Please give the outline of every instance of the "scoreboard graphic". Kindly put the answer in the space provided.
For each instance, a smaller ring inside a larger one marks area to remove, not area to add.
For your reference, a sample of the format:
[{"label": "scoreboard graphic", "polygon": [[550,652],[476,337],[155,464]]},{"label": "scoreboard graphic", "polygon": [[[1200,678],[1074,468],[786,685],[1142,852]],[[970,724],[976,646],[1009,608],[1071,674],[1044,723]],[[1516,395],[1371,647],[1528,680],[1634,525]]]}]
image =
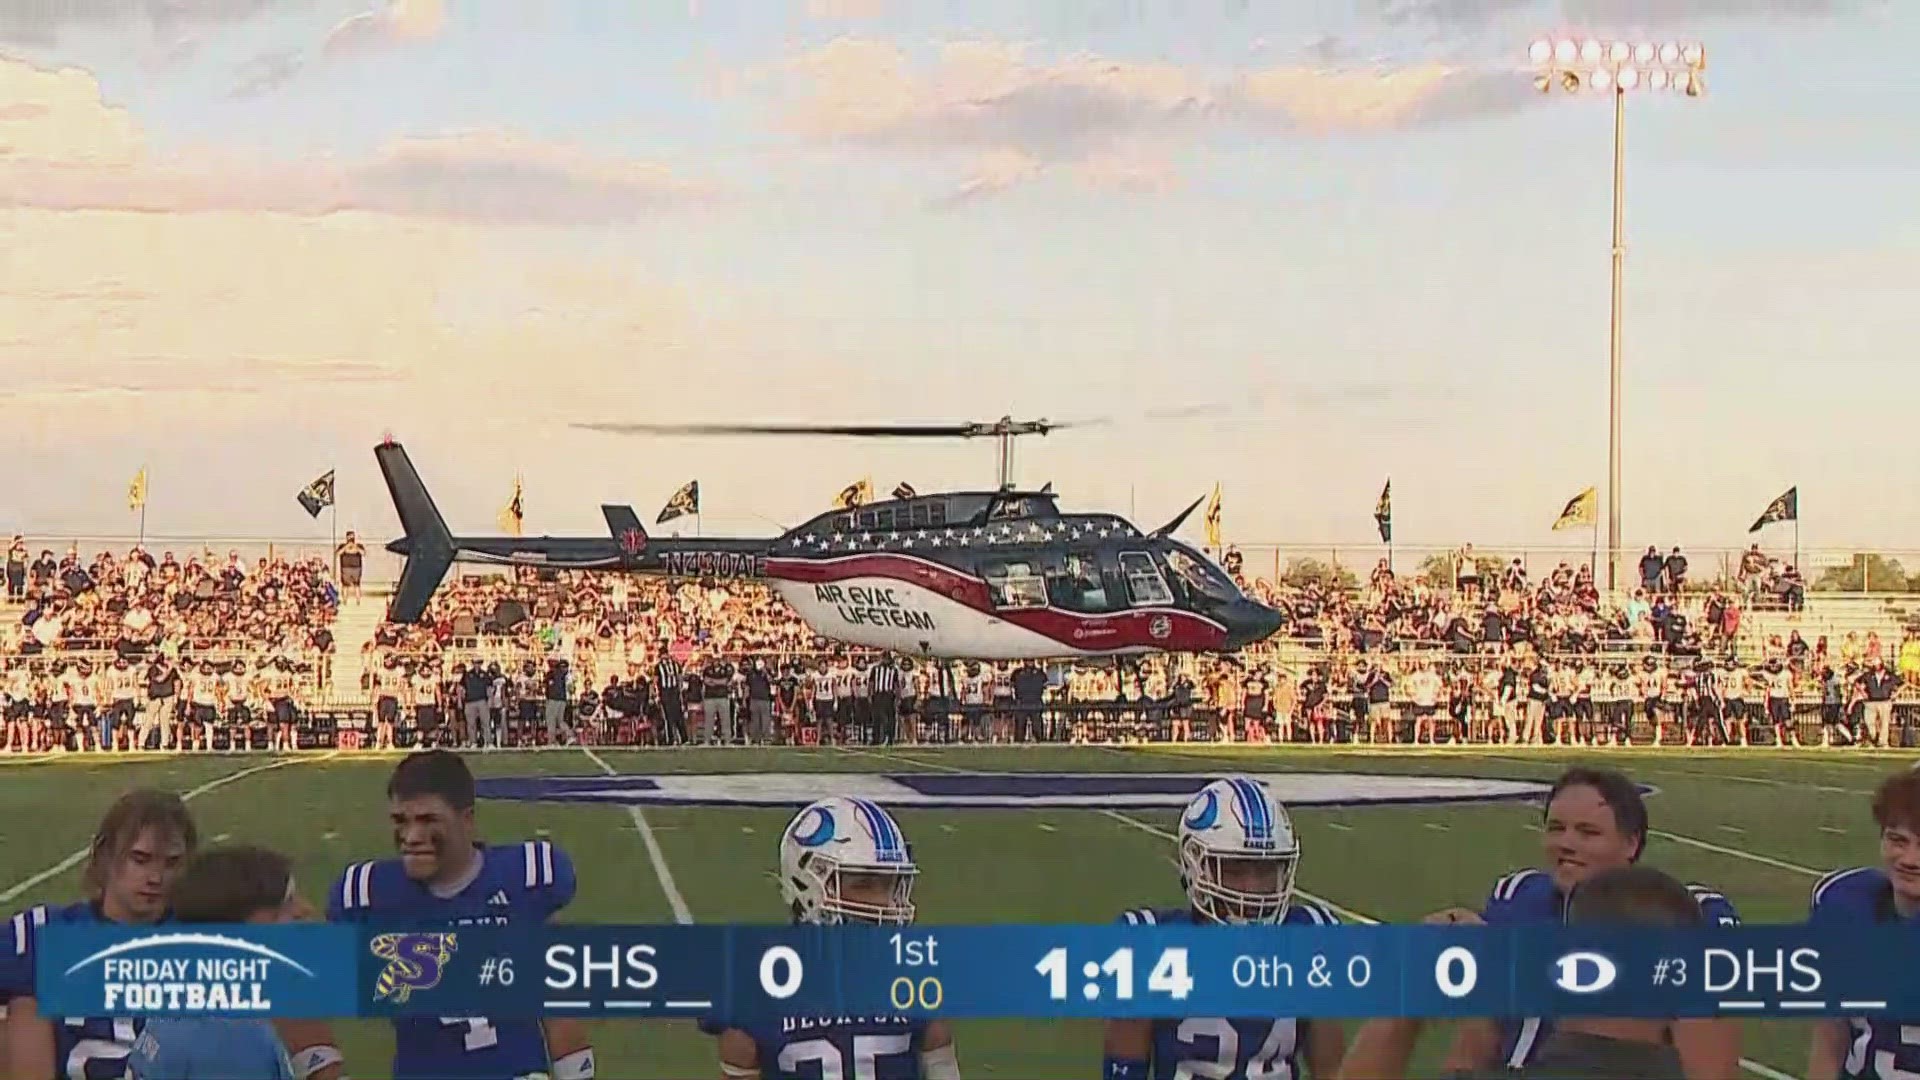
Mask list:
[{"label": "scoreboard graphic", "polygon": [[920,927],[569,926],[534,929],[474,928],[442,932],[332,925],[200,927],[193,933],[84,924],[47,926],[38,958],[37,993],[49,1015],[333,1017],[419,1015],[691,1017],[748,1022],[800,1016],[903,1015],[920,1017],[1411,1016],[1863,1016],[1920,1014],[1920,935],[1894,927],[1840,931],[1756,926],[1680,931],[1413,926],[1235,927],[1070,926]]}]

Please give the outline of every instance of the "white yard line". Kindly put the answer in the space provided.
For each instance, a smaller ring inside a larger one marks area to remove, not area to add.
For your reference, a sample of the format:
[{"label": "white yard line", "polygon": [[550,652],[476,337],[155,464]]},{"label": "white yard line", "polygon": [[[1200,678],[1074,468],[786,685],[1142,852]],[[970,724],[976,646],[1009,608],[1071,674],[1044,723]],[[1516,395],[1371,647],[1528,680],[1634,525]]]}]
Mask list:
[{"label": "white yard line", "polygon": [[[242,769],[207,782],[189,790],[182,794],[183,801],[190,801],[227,785],[260,773],[310,761],[326,760],[338,756],[339,752],[335,751],[312,758],[288,758]],[[37,886],[75,867],[86,859],[89,848],[81,848],[55,864],[23,880],[0,893],[0,905],[4,905]]]},{"label": "white yard line", "polygon": [[[1655,831],[1655,834],[1667,839],[1817,877],[1822,875],[1811,869],[1675,834]],[[971,771],[941,763],[920,760],[893,753],[842,747],[844,753],[910,764],[933,770],[960,773]],[[1115,810],[1103,809],[1096,812],[1117,822],[1169,841],[1177,842],[1177,836],[1168,831]],[[1297,890],[1297,894],[1310,901],[1319,903],[1345,918],[1361,924],[1378,925],[1379,920],[1305,891]],[[1746,1071],[1767,1080],[1797,1080],[1793,1076],[1758,1061],[1742,1058],[1739,1065]]]},{"label": "white yard line", "polygon": [[[682,925],[691,925],[694,919],[686,900],[679,890],[653,829],[649,824],[639,806],[630,804],[626,808],[635,828],[641,839],[659,883],[677,922]],[[589,746],[580,745],[581,752],[607,775],[619,775],[617,771]]]},{"label": "white yard line", "polygon": [[1823,877],[1826,872],[1768,856],[1721,845],[1679,834],[1658,830],[1649,830],[1650,835],[1675,842],[1724,855],[1749,861],[1813,878]]}]

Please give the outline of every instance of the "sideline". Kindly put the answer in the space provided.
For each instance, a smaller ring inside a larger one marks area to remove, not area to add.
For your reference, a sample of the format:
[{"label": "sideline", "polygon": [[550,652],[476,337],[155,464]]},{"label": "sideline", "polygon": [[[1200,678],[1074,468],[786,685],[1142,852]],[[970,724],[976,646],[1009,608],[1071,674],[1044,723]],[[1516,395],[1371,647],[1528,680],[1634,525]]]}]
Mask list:
[{"label": "sideline", "polygon": [[[642,841],[656,876],[678,924],[689,925],[694,923],[693,915],[673,876],[654,831],[638,805],[629,804],[626,808],[636,830]],[[582,744],[577,748],[606,775],[621,775],[589,746]]]},{"label": "sideline", "polygon": [[[183,801],[191,801],[200,796],[253,775],[298,764],[328,760],[339,756],[340,752],[336,750],[319,755],[285,758],[260,765],[248,767],[204,783],[183,793],[181,797]],[[83,847],[52,866],[25,879],[0,893],[0,905],[6,904],[36,886],[73,868],[86,858],[90,848]]]}]

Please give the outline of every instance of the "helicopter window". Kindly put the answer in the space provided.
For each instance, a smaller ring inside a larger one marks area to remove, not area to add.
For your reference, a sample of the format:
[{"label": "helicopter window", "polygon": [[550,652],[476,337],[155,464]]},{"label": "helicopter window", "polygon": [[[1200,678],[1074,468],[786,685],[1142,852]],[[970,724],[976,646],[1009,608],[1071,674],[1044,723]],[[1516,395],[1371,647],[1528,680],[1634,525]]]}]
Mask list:
[{"label": "helicopter window", "polygon": [[876,511],[867,510],[859,513],[858,518],[860,527],[864,529],[872,529],[880,527],[878,520],[878,515]]},{"label": "helicopter window", "polygon": [[1166,548],[1165,555],[1169,569],[1188,587],[1214,600],[1230,601],[1236,598],[1238,590],[1220,569],[1209,560],[1180,546]]},{"label": "helicopter window", "polygon": [[989,520],[995,521],[1024,519],[1029,516],[1027,500],[1020,498],[1003,498],[994,503],[989,514]]},{"label": "helicopter window", "polygon": [[1046,583],[1032,564],[1022,561],[988,565],[985,576],[995,607],[1013,609],[1045,607],[1048,601]]},{"label": "helicopter window", "polygon": [[1149,554],[1138,552],[1124,552],[1119,557],[1132,605],[1138,607],[1171,605],[1173,601],[1171,592]]},{"label": "helicopter window", "polygon": [[915,527],[925,527],[931,524],[931,509],[930,504],[922,502],[913,504],[908,508],[910,526]]},{"label": "helicopter window", "polygon": [[1052,605],[1065,610],[1091,614],[1105,613],[1114,610],[1106,590],[1104,579],[1096,562],[1091,557],[1069,554],[1064,565],[1050,568],[1047,578],[1048,594]]}]

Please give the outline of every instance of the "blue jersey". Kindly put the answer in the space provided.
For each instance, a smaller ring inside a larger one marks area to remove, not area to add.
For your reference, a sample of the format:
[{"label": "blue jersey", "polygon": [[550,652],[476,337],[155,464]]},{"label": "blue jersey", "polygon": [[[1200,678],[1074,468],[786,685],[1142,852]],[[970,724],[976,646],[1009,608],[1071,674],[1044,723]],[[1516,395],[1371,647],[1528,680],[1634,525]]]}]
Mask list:
[{"label": "blue jersey", "polygon": [[791,1018],[772,1023],[737,1025],[714,1019],[702,1020],[700,1027],[711,1035],[735,1027],[754,1039],[761,1080],[922,1080],[920,1055],[925,1049],[926,1020],[904,1017],[840,1017],[832,1018]]},{"label": "blue jersey", "polygon": [[295,1080],[286,1050],[269,1021],[241,1018],[156,1018],[149,1021],[130,1055],[131,1075],[136,1080]]},{"label": "blue jersey", "polygon": [[[441,897],[407,876],[398,858],[359,863],[348,867],[331,890],[328,908],[329,921],[407,922],[454,927],[543,924],[573,899],[576,888],[575,870],[565,852],[546,840],[519,844],[479,847],[483,865],[474,880],[454,896]],[[549,1060],[544,1030],[538,1019],[492,1020],[482,1017],[396,1017],[393,1080],[506,1080],[548,1070]]]},{"label": "blue jersey", "polygon": [[[1305,1047],[1308,1019],[1195,1017],[1153,1020],[1150,1066],[1151,1080],[1183,1080],[1190,1077],[1208,1077],[1217,1080],[1288,1080],[1299,1075],[1298,1057]],[[1137,909],[1124,912],[1120,922],[1129,925],[1210,925],[1196,918],[1190,909]],[[1284,915],[1280,925],[1319,926],[1337,925],[1338,919],[1323,905],[1294,899]]]},{"label": "blue jersey", "polygon": [[[1894,907],[1892,885],[1881,868],[1863,867],[1830,873],[1817,882],[1811,896],[1809,926],[1856,926],[1869,923],[1897,923],[1920,924],[1920,916],[1903,920]],[[1898,1077],[1920,1072],[1920,1042],[1903,1041],[1902,1032],[1917,1033],[1916,1025],[1891,1017],[1853,1017],[1849,1022],[1854,1033],[1842,1070],[1843,1080],[1871,1080],[1878,1077]]]},{"label": "blue jersey", "polygon": [[[1497,880],[1480,915],[1490,926],[1520,926],[1559,923],[1565,920],[1566,898],[1548,873],[1530,867]],[[1552,1022],[1541,1018],[1503,1018],[1501,1022],[1501,1059],[1507,1067],[1517,1069],[1529,1064],[1552,1027]],[[1709,926],[1739,926],[1739,914],[1723,894],[1697,883],[1686,886],[1704,913]]]},{"label": "blue jersey", "polygon": [[[128,1018],[53,1019],[57,1076],[74,1080],[123,1080],[128,1074],[127,1059],[144,1026],[144,1020]],[[104,917],[91,903],[83,902],[61,907],[36,906],[19,913],[0,926],[0,1003],[35,996],[35,943],[39,932],[49,923],[104,921]]]}]

